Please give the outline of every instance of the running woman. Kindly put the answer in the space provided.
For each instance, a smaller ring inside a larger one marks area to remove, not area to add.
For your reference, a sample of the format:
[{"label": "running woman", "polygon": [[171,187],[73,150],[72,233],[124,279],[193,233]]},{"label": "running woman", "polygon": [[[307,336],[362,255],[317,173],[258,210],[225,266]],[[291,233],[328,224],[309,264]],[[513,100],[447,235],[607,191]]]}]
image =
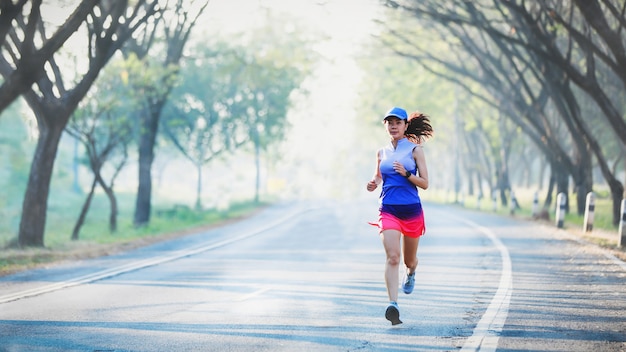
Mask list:
[{"label": "running woman", "polygon": [[399,267],[402,256],[406,271],[402,285],[403,293],[410,294],[413,290],[415,283],[415,272],[418,264],[417,253],[420,238],[425,232],[424,216],[418,188],[425,190],[428,188],[428,173],[422,143],[434,133],[428,117],[421,112],[413,112],[408,117],[405,109],[394,107],[384,115],[383,122],[390,139],[390,143],[377,151],[376,160],[376,171],[372,179],[367,184],[367,190],[372,193],[382,182],[382,189],[379,199],[379,220],[377,224],[386,254],[385,281],[390,303],[386,309],[385,316],[393,325],[402,324],[398,305]]}]

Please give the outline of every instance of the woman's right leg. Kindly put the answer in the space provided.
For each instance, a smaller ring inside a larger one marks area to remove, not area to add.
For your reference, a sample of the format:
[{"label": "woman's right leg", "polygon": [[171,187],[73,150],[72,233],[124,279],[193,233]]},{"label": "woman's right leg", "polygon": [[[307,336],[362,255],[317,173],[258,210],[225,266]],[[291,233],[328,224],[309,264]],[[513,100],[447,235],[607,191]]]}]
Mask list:
[{"label": "woman's right leg", "polygon": [[399,280],[399,267],[401,260],[401,247],[400,243],[401,233],[396,230],[383,230],[381,235],[386,254],[385,275],[385,280],[390,302],[385,312],[385,317],[394,325],[401,324],[399,308],[397,304]]},{"label": "woman's right leg", "polygon": [[399,264],[400,266],[402,256],[401,251],[401,233],[396,230],[383,230],[381,236],[386,255],[385,276],[385,281],[388,293],[389,299],[392,302],[397,302],[398,298],[399,276]]}]

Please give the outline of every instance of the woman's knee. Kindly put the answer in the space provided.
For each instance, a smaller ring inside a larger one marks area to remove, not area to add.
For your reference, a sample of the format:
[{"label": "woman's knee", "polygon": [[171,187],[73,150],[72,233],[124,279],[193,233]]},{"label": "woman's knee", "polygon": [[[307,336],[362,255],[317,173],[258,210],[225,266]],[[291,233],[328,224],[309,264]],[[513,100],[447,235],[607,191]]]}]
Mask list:
[{"label": "woman's knee", "polygon": [[400,243],[401,236],[400,232],[395,230],[384,230],[381,234],[387,258],[387,263],[391,265],[399,265],[402,260],[401,241]]},{"label": "woman's knee", "polygon": [[409,268],[413,268],[417,267],[418,263],[418,258],[416,257],[412,258],[404,258],[404,262],[406,267]]},{"label": "woman's knee", "polygon": [[387,252],[387,263],[395,266],[400,264],[401,259],[401,255],[400,251],[391,251]]}]

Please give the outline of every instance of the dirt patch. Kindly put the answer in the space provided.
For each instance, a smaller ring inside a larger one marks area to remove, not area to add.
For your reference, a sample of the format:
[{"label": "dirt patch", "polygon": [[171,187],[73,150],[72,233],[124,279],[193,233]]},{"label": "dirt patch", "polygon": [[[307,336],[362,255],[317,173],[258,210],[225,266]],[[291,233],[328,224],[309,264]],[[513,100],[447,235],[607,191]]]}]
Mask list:
[{"label": "dirt patch", "polygon": [[[618,231],[610,231],[599,229],[594,229],[589,232],[585,232],[577,227],[573,229],[571,226],[558,230],[563,231],[574,238],[582,242],[593,245],[610,253],[619,259],[626,262],[626,248],[620,248],[618,245],[619,242]],[[553,221],[542,219],[526,219],[529,221],[535,221],[548,228],[556,229],[556,226]]]},{"label": "dirt patch", "polygon": [[587,242],[594,244],[601,248],[606,250],[619,259],[626,262],[626,248],[622,248],[618,247],[619,239],[617,229],[614,233],[606,231],[600,230],[594,230],[591,232],[587,232],[572,230],[568,230],[568,234],[569,233]]}]

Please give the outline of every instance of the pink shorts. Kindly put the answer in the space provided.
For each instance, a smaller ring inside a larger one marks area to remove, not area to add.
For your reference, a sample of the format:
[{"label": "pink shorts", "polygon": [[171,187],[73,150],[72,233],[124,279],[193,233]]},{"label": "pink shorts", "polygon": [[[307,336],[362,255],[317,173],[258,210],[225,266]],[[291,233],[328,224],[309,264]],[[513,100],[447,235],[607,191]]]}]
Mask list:
[{"label": "pink shorts", "polygon": [[380,212],[378,223],[374,223],[370,222],[370,224],[378,227],[381,232],[385,230],[396,230],[409,237],[417,238],[425,234],[425,227],[424,214],[423,212],[418,216],[411,219],[403,220],[385,212]]}]

